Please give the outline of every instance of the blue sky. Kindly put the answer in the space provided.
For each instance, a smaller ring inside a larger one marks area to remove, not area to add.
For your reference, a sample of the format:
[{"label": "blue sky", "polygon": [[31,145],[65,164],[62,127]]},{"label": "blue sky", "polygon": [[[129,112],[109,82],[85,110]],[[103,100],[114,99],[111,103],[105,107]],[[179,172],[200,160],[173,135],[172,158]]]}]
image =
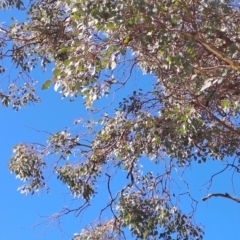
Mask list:
[{"label": "blue sky", "polygon": [[[32,76],[41,82],[38,87],[38,93],[42,100],[38,105],[26,107],[17,112],[9,108],[0,107],[0,151],[1,155],[0,168],[0,180],[2,183],[2,188],[0,200],[1,205],[0,210],[0,239],[9,240],[24,240],[41,239],[45,240],[60,239],[71,239],[74,233],[80,231],[82,227],[97,217],[96,214],[97,209],[107,203],[108,198],[102,187],[98,197],[94,201],[91,208],[80,218],[76,218],[71,214],[61,219],[61,225],[57,222],[49,226],[45,224],[38,226],[37,221],[45,221],[38,216],[48,216],[60,211],[63,206],[77,206],[77,200],[72,201],[72,198],[68,191],[67,187],[63,185],[53,177],[48,181],[51,188],[50,194],[43,193],[29,196],[21,195],[17,189],[22,183],[13,175],[9,173],[7,165],[12,153],[12,147],[21,142],[43,142],[47,139],[47,134],[37,132],[33,129],[55,132],[62,130],[66,127],[70,127],[74,130],[78,128],[73,124],[75,119],[83,117],[87,114],[81,98],[72,103],[67,99],[61,99],[61,95],[55,92],[52,88],[46,91],[40,91],[42,83],[51,76],[51,71],[43,74],[39,71],[34,71]],[[217,239],[227,239],[236,240],[240,239],[240,205],[227,199],[219,198],[212,198],[206,202],[199,200],[207,194],[203,185],[213,174],[223,168],[223,164],[217,161],[210,161],[200,165],[196,163],[192,164],[192,171],[187,172],[185,177],[188,181],[194,197],[199,201],[196,217],[196,222],[204,225],[205,235],[204,239],[210,240]],[[231,176],[231,172],[226,172],[216,178],[210,192],[227,192],[232,193]],[[134,78],[140,78],[137,82],[145,82],[144,89],[146,87],[151,78],[137,74]],[[235,191],[234,195],[240,196],[240,191],[238,183],[240,179],[235,177]],[[124,90],[124,96],[135,86],[136,81],[133,80],[132,84],[127,86]],[[157,168],[147,160],[143,162],[148,169]],[[17,19],[15,11],[10,13],[6,12],[4,16],[11,17],[13,13]],[[188,208],[186,202],[185,203],[183,198],[181,204],[184,208]],[[0,18],[0,23],[5,20],[2,16]],[[116,179],[116,184],[122,180]],[[105,182],[100,182],[104,186]]]}]

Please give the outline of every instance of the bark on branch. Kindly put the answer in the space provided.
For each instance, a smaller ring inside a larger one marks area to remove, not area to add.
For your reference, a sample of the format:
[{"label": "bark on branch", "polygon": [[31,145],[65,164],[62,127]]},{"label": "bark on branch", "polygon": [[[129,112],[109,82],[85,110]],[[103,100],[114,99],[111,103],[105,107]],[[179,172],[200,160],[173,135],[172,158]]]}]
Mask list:
[{"label": "bark on branch", "polygon": [[214,55],[220,60],[221,60],[230,65],[232,69],[236,71],[240,71],[240,67],[238,63],[229,58],[225,55],[217,48],[202,38],[198,36],[199,35],[195,32],[189,33],[191,32],[179,32],[182,34],[193,39],[194,39],[207,49],[210,52]]}]

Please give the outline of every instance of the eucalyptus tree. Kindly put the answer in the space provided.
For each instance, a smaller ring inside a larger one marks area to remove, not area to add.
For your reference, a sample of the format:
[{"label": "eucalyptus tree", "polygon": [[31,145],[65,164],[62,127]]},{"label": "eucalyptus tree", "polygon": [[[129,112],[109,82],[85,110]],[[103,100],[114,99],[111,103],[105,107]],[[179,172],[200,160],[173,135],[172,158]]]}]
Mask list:
[{"label": "eucalyptus tree", "polygon": [[[99,179],[105,178],[110,200],[99,214],[108,209],[112,217],[105,221],[100,221],[83,229],[74,239],[117,239],[125,238],[125,229],[129,228],[133,236],[140,239],[203,239],[203,229],[194,223],[195,207],[191,213],[184,213],[178,203],[181,194],[171,187],[177,172],[181,181],[182,172],[190,167],[193,161],[208,163],[209,159],[217,159],[225,163],[223,170],[231,168],[234,174],[239,173],[240,139],[239,119],[240,97],[239,59],[240,55],[240,7],[232,1],[204,0],[87,0],[74,0],[30,1],[26,4],[18,0],[1,1],[1,9],[16,8],[27,13],[25,22],[15,20],[9,25],[1,24],[0,55],[2,60],[1,75],[10,74],[5,71],[4,62],[11,60],[19,72],[18,76],[6,87],[2,87],[0,94],[3,106],[11,105],[17,110],[30,102],[38,102],[39,99],[35,92],[36,81],[31,78],[31,69],[41,66],[43,72],[54,65],[52,79],[42,81],[42,90],[48,89],[51,85],[64,96],[73,100],[77,97],[83,97],[86,108],[92,113],[92,119],[84,119],[86,130],[75,135],[71,132],[61,131],[51,135],[43,145],[21,143],[13,148],[13,155],[9,163],[10,171],[26,182],[21,188],[22,193],[33,193],[43,188],[48,189],[44,176],[45,167],[57,175],[59,180],[67,185],[74,197],[79,198],[79,209],[65,209],[59,216],[72,212],[79,214],[88,207],[97,193]],[[143,74],[138,81],[140,85],[149,81],[145,90],[135,88],[131,95],[121,100],[113,113],[109,110],[116,101],[114,97],[112,104],[107,103],[102,114],[93,105],[107,95],[122,97],[123,86],[128,84],[135,69],[141,70]],[[123,172],[126,184],[119,189],[112,190],[111,184],[114,179],[114,172]],[[145,173],[141,171],[142,158],[155,163],[160,169]],[[239,202],[238,197],[223,193],[211,193],[201,200],[207,200],[213,196],[224,197]],[[192,203],[194,200],[189,189],[187,193]],[[151,80],[145,75],[152,75]]]}]

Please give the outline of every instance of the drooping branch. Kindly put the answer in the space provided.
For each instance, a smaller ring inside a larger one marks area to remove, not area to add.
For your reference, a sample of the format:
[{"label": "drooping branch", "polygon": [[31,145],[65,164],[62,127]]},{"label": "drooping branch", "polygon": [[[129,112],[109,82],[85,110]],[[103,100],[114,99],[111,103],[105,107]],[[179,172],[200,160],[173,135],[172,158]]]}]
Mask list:
[{"label": "drooping branch", "polygon": [[232,200],[238,202],[236,203],[240,203],[240,198],[237,198],[228,194],[229,193],[223,193],[225,194],[221,193],[211,193],[213,194],[208,194],[207,196],[202,198],[202,201],[205,201],[212,197],[223,197],[228,198]]}]

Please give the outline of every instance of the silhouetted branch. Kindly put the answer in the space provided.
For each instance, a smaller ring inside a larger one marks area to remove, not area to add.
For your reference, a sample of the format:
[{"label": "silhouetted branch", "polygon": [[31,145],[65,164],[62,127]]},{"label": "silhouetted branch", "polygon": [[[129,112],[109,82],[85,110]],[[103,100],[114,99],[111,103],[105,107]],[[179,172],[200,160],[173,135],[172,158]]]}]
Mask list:
[{"label": "silhouetted branch", "polygon": [[208,194],[207,196],[202,198],[202,201],[205,201],[212,197],[223,197],[228,198],[239,203],[240,203],[240,199],[230,195],[227,193],[222,194],[224,193],[211,193],[213,194]]}]

